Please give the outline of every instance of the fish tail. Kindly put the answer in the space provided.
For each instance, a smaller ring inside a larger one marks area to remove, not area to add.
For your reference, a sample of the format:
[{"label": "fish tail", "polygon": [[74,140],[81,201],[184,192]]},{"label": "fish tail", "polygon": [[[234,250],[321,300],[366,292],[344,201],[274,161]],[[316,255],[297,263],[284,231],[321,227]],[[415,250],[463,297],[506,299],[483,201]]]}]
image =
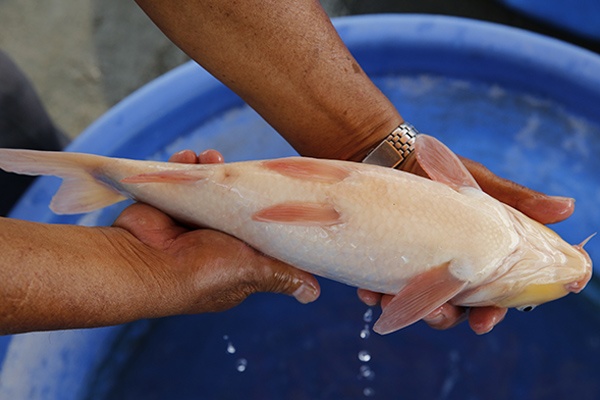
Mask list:
[{"label": "fish tail", "polygon": [[102,167],[106,162],[106,158],[101,156],[87,154],[11,149],[0,149],[0,168],[6,171],[24,175],[50,175],[62,178],[63,182],[50,205],[51,210],[58,214],[75,214],[87,212],[102,208],[126,199],[124,195],[98,178]]}]

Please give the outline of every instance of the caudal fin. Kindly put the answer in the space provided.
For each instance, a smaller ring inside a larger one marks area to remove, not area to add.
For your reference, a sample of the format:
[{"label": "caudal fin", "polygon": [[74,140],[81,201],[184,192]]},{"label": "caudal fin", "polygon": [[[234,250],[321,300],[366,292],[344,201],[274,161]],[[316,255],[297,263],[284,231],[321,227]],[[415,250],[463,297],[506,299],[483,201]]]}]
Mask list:
[{"label": "caudal fin", "polygon": [[86,154],[59,152],[52,152],[14,149],[0,149],[0,168],[6,171],[24,175],[46,175],[57,176],[63,179],[63,183],[52,200],[50,207],[56,214],[73,214],[89,212],[115,203],[127,199],[120,193],[116,189],[97,179],[95,175],[99,173],[101,167],[106,161],[105,157]]}]

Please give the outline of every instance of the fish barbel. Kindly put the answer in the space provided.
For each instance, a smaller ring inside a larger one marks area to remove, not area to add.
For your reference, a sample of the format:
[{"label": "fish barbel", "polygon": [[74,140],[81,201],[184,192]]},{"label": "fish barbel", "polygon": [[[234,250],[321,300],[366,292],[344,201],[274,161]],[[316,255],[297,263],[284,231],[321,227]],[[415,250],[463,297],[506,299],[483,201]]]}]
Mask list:
[{"label": "fish barbel", "polygon": [[0,149],[0,167],[7,171],[31,175],[55,175],[63,178],[63,183],[50,205],[54,212],[64,214],[88,212],[130,198],[152,205],[180,221],[213,228],[239,238],[264,253],[311,273],[372,291],[395,295],[373,328],[380,333],[389,333],[416,322],[446,302],[460,306],[494,306],[526,309],[583,289],[592,276],[592,262],[581,245],[571,246],[550,229],[484,193],[456,156],[435,138],[421,134],[416,141],[415,157],[431,179],[392,169],[352,162],[297,157],[223,164],[185,164],[130,160],[75,153]]}]

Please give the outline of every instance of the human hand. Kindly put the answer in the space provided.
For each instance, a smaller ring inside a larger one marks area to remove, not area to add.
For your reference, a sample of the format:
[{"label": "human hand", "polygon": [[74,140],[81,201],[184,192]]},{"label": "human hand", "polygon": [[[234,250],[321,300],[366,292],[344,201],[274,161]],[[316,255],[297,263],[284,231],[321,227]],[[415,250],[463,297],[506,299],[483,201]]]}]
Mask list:
[{"label": "human hand", "polygon": [[[543,224],[559,222],[569,217],[574,212],[574,199],[549,196],[522,186],[516,183],[499,177],[481,164],[460,156],[462,162],[473,176],[483,191],[500,201],[520,211]],[[423,319],[427,324],[436,329],[448,329],[467,319],[472,330],[478,334],[484,334],[489,332],[500,322],[504,319],[508,309],[493,307],[479,307],[469,308],[459,307],[446,303],[431,313]],[[358,289],[358,296],[365,304],[373,306],[380,303],[383,309],[394,296],[377,293],[362,289]],[[403,170],[423,176],[427,176],[417,163],[408,163]]]},{"label": "human hand", "polygon": [[[253,292],[271,292],[288,294],[293,296],[302,303],[308,303],[317,299],[320,293],[319,285],[316,279],[311,275],[260,253],[232,236],[209,229],[191,229],[180,224],[162,212],[146,204],[136,203],[126,209],[115,221],[114,226],[127,230],[154,254],[149,260],[159,260],[152,263],[149,276],[145,278],[160,282],[161,293],[156,293],[156,297],[160,297],[173,305],[172,314],[213,312],[226,310],[240,303]],[[213,150],[197,155],[191,151],[184,151],[176,154],[168,161],[187,163],[208,163],[223,162],[223,157],[217,152]]]}]

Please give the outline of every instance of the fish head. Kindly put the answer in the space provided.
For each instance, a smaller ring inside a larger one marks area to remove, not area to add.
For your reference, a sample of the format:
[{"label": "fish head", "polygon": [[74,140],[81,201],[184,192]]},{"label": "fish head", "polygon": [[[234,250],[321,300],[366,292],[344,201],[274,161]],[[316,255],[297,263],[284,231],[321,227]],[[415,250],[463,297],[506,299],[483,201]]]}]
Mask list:
[{"label": "fish head", "polygon": [[[518,309],[528,311],[539,305],[562,297],[572,292],[579,293],[591,279],[592,271],[592,263],[588,253],[582,248],[593,235],[579,245],[572,246],[563,240],[557,233],[508,205],[487,201],[479,204],[488,204],[497,214],[506,218],[505,222],[507,227],[515,228],[511,233],[511,245],[505,257],[497,263],[497,269],[481,281],[474,277],[475,285],[467,288],[451,300],[453,304],[467,306],[493,306]],[[415,156],[420,167],[431,180],[443,183],[461,193],[486,198],[490,197],[483,193],[477,182],[459,159],[445,146],[435,139],[426,135],[418,135],[415,144]]]},{"label": "fish head", "polygon": [[520,218],[519,238],[514,250],[504,261],[502,266],[484,282],[462,293],[453,302],[458,305],[469,306],[493,306],[505,308],[516,308],[522,311],[530,311],[538,305],[563,297],[570,293],[580,293],[592,277],[592,260],[583,247],[593,235],[578,245],[571,245],[565,241],[554,231],[543,225],[531,220]]},{"label": "fish head", "polygon": [[[541,254],[539,250],[535,252],[529,252],[529,255],[536,253],[537,257],[524,257],[514,265],[512,272],[524,271],[522,278],[512,283],[506,282],[509,286],[509,290],[495,302],[498,307],[515,308],[521,311],[530,311],[538,305],[563,297],[570,293],[580,293],[592,277],[592,262],[590,256],[583,247],[593,235],[580,244],[572,246],[561,240],[553,240],[553,251]],[[524,273],[528,270],[534,272],[529,274]],[[517,279],[514,275],[509,279]]]}]

